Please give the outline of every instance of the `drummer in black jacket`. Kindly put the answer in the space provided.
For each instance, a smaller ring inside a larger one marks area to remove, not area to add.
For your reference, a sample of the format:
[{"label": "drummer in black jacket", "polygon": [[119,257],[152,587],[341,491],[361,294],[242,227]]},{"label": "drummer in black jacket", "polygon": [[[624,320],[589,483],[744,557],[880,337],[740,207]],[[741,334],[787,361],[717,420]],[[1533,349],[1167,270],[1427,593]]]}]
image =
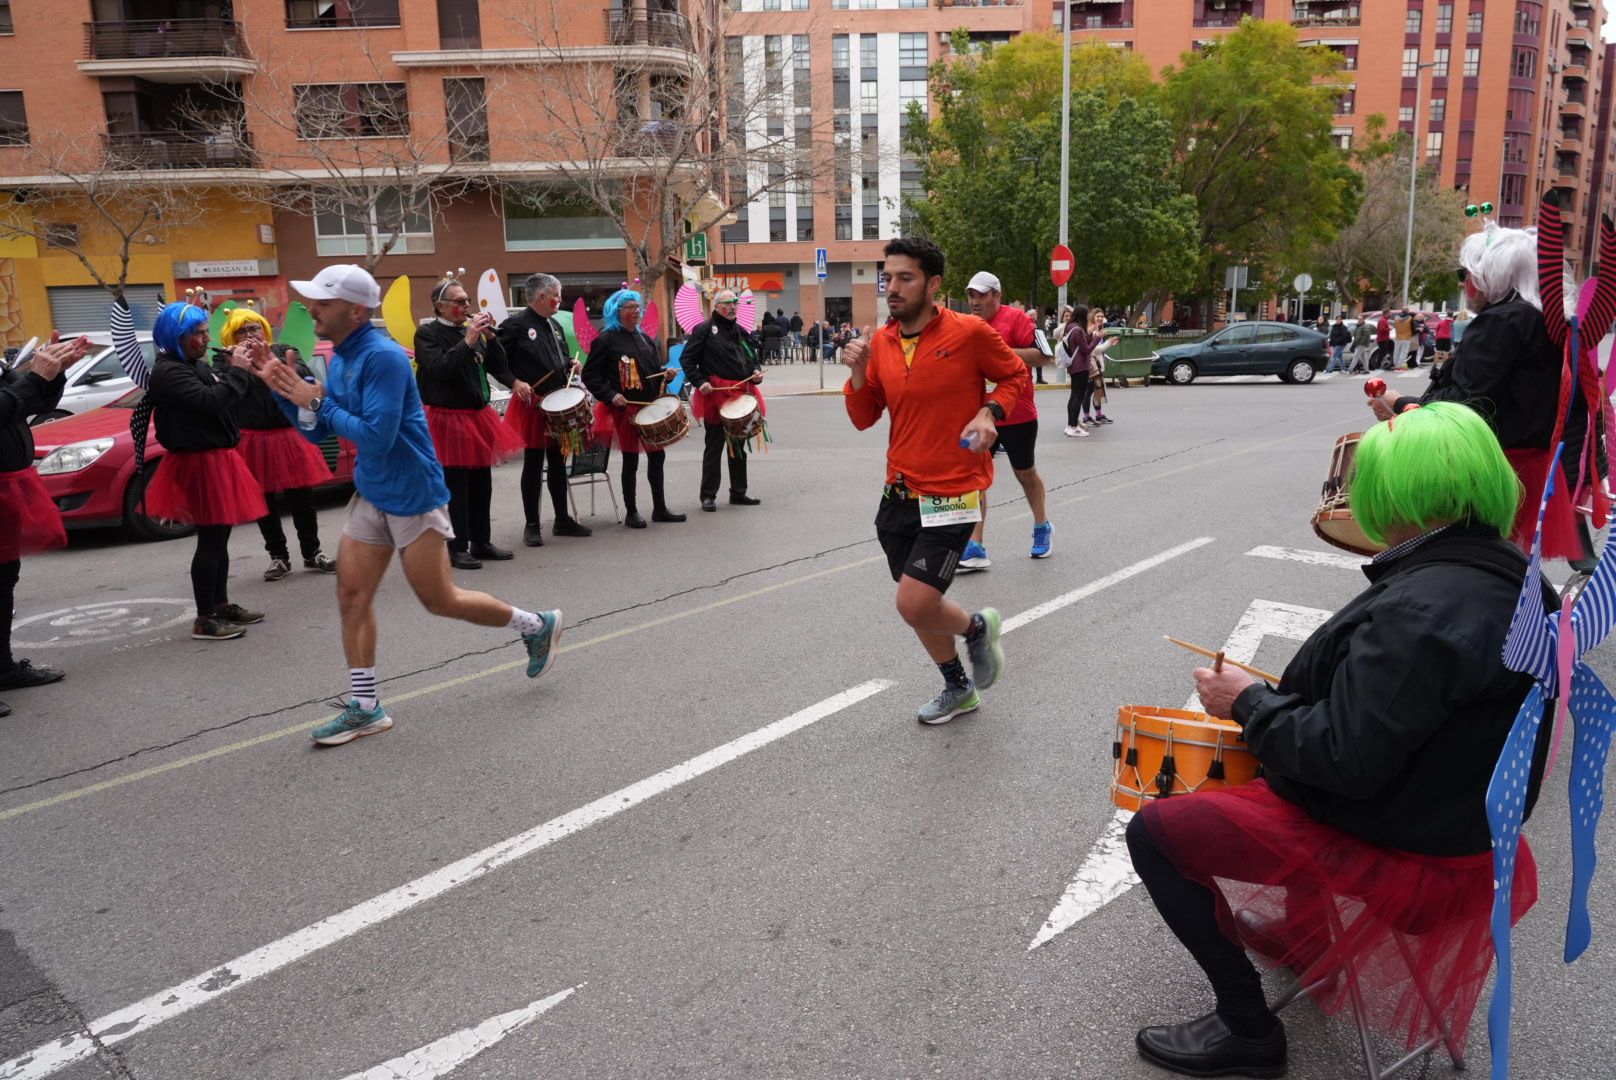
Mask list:
[{"label": "drummer in black jacket", "polygon": [[[81,338],[74,342],[49,345],[33,354],[26,373],[0,367],[0,629],[0,689],[32,687],[58,681],[64,677],[62,670],[13,658],[9,641],[21,556],[65,545],[66,537],[61,517],[33,466],[35,448],[30,418],[54,410],[66,386],[66,370],[89,351],[89,339]],[[0,716],[10,715],[10,708],[0,701]]]},{"label": "drummer in black jacket", "polygon": [[587,537],[593,532],[570,516],[568,505],[568,486],[563,449],[550,434],[540,403],[547,394],[567,387],[572,367],[562,327],[552,318],[561,305],[561,282],[550,274],[532,274],[525,282],[528,305],[510,314],[498,329],[497,340],[506,353],[512,379],[512,395],[503,420],[525,443],[521,484],[521,494],[525,521],[524,545],[543,546],[538,503],[546,463],[549,467],[548,488],[555,516],[553,535]]},{"label": "drummer in black jacket", "polygon": [[[689,383],[697,389],[691,404],[694,414],[706,427],[700,494],[702,510],[715,512],[721,463],[728,442],[719,409],[741,393],[757,398],[762,409],[762,396],[755,387],[764,377],[754,341],[736,322],[737,294],[726,288],[715,295],[711,318],[693,329],[680,359]],[[747,494],[746,443],[737,440],[729,457],[729,503],[737,505],[757,505],[762,501]]]},{"label": "drummer in black jacket", "polygon": [[523,443],[490,406],[490,376],[509,387],[512,383],[505,350],[496,336],[493,316],[484,310],[468,320],[470,301],[462,282],[451,278],[440,282],[431,292],[436,317],[418,327],[415,338],[415,357],[420,394],[437,455],[450,493],[449,511],[455,536],[449,543],[451,564],[458,569],[480,569],[483,560],[509,560],[513,553],[491,544],[492,465],[522,453]]}]

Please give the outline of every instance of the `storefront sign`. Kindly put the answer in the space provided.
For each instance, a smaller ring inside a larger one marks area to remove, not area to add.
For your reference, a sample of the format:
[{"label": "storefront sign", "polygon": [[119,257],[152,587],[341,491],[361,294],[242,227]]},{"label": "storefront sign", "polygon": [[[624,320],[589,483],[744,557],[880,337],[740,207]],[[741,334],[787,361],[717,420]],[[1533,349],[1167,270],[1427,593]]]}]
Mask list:
[{"label": "storefront sign", "polygon": [[275,276],[279,273],[275,260],[244,259],[240,260],[220,260],[181,262],[175,264],[175,278],[213,278]]}]

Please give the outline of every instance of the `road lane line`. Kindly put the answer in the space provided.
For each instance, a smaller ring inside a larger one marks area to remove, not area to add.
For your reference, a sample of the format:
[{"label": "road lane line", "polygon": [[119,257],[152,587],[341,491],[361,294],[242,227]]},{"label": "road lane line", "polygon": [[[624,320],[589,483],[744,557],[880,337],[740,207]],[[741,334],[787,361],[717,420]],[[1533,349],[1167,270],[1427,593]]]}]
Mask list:
[{"label": "road lane line", "polygon": [[1006,634],[1123,581],[1152,569],[1182,555],[1214,542],[1212,537],[1200,537],[1130,565],[1069,592],[1056,597],[1003,620],[1001,632]]},{"label": "road lane line", "polygon": [[572,987],[518,1009],[495,1016],[477,1025],[461,1030],[359,1073],[350,1074],[342,1080],[434,1080],[447,1075],[571,996],[580,987]]},{"label": "road lane line", "polygon": [[1369,562],[1369,558],[1343,553],[1291,548],[1268,545],[1260,545],[1245,553],[1249,556],[1358,570]]},{"label": "road lane line", "polygon": [[895,685],[892,680],[869,680],[711,750],[338,913],[88,1024],[88,1034],[64,1035],[0,1065],[0,1080],[40,1080],[93,1055],[100,1045],[124,1041],[433,899],[787,736],[864,701]]}]

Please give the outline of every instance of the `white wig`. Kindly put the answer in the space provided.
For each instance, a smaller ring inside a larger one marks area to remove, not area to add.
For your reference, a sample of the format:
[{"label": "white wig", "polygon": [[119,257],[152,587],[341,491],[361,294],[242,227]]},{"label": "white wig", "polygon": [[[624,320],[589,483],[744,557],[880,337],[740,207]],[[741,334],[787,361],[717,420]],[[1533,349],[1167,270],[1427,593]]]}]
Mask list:
[{"label": "white wig", "polygon": [[1466,238],[1460,250],[1460,261],[1476,291],[1486,305],[1501,301],[1512,291],[1519,293],[1522,299],[1541,310],[1541,301],[1538,286],[1536,230],[1499,227],[1489,222],[1483,230]]}]

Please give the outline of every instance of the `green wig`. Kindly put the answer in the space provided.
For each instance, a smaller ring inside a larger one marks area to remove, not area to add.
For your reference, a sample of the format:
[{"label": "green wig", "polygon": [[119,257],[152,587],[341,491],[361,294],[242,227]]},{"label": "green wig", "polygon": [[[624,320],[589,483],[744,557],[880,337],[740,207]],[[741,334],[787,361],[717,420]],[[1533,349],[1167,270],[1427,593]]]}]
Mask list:
[{"label": "green wig", "polygon": [[1403,413],[1366,431],[1358,446],[1349,487],[1352,513],[1367,536],[1378,543],[1386,543],[1388,534],[1412,527],[1422,533],[1445,523],[1466,521],[1491,527],[1504,536],[1511,532],[1523,490],[1489,425],[1468,406],[1450,402],[1435,402]]}]

